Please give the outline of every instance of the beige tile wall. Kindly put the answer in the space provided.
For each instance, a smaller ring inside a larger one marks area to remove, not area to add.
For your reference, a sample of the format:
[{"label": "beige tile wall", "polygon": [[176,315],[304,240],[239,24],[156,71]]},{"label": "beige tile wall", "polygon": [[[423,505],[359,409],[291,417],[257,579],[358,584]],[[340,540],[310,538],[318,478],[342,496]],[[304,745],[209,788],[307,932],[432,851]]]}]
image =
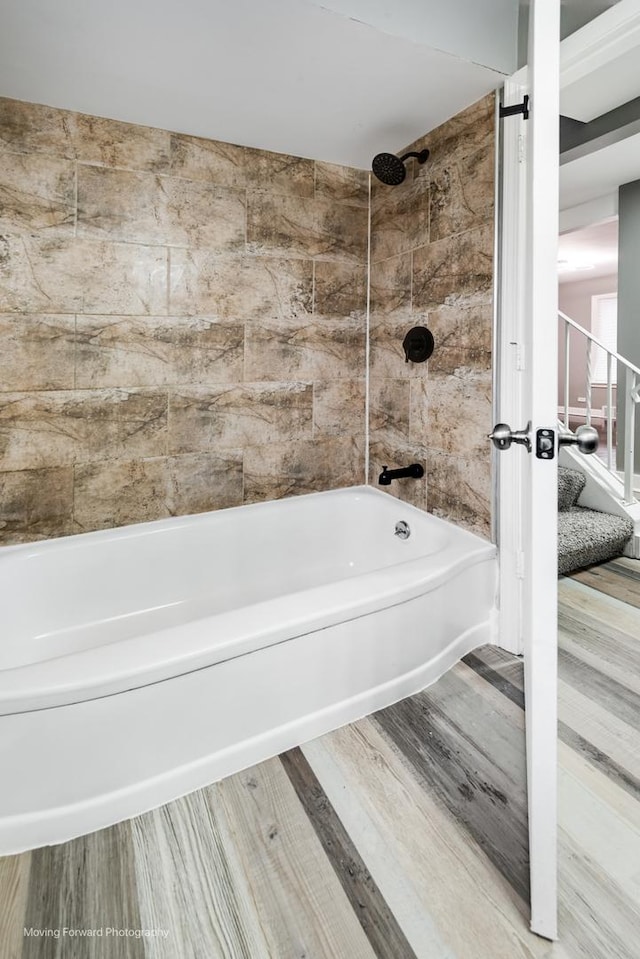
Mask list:
[{"label": "beige tile wall", "polygon": [[8,100],[0,100],[0,542],[6,544],[193,512],[361,482],[364,475],[364,356],[368,187],[366,172]]},{"label": "beige tile wall", "polygon": [[[491,495],[490,446],[485,436],[491,429],[492,376],[491,364],[494,215],[494,98],[491,94],[405,149],[432,151],[424,167],[408,160],[405,183],[390,188],[373,180],[372,218],[370,414],[370,481],[374,484],[383,465],[403,466],[418,460],[425,468],[425,480],[395,480],[388,492],[489,536]],[[424,324],[434,333],[435,351],[428,364],[405,363],[401,343],[408,328]]]},{"label": "beige tile wall", "polygon": [[[364,475],[366,270],[368,197],[367,172],[13,101],[0,99],[0,543],[20,542],[358,483]],[[370,481],[375,484],[382,465],[399,466],[417,460],[426,465],[426,480],[395,482],[389,492],[487,534],[490,520],[490,457],[485,435],[490,429],[494,187],[493,178],[494,128],[492,95],[455,117],[410,147],[432,151],[424,168],[409,160],[407,181],[399,187],[373,186],[370,367]],[[405,364],[400,344],[409,326],[426,323],[434,333],[437,348],[428,365]]]}]

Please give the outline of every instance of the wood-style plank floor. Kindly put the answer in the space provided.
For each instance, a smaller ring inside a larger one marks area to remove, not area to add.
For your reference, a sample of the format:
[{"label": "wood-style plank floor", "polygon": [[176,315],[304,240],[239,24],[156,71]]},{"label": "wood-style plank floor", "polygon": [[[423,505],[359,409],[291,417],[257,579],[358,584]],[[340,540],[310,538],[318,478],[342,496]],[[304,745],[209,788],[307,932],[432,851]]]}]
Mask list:
[{"label": "wood-style plank floor", "polygon": [[68,843],[0,860],[0,958],[7,959],[367,959],[639,959],[640,943],[640,564],[624,559],[560,580],[560,942],[549,944],[528,932],[528,878],[522,663],[492,646],[476,650],[427,691],[267,762],[136,819]]}]

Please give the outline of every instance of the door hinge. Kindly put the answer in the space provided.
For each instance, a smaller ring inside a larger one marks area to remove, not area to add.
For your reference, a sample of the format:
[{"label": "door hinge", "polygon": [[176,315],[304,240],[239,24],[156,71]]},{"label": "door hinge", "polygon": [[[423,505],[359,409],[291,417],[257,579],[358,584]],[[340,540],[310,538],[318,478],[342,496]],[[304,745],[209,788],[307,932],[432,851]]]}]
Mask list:
[{"label": "door hinge", "polygon": [[516,554],[516,577],[519,579],[524,579],[525,573],[525,555],[523,551],[518,551]]},{"label": "door hinge", "polygon": [[499,112],[500,119],[510,116],[522,114],[525,121],[529,118],[529,95],[525,95],[522,103],[509,106],[500,105]]}]

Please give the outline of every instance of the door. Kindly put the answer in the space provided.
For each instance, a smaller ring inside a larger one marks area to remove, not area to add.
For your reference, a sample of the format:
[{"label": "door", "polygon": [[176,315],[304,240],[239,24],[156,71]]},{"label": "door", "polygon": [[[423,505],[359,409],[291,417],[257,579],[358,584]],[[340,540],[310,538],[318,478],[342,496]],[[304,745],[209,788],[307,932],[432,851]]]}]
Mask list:
[{"label": "door", "polygon": [[528,66],[505,83],[504,105],[520,103],[527,93],[530,98],[529,118],[514,113],[500,120],[502,148],[498,389],[497,418],[519,432],[510,444],[504,436],[495,455],[498,496],[498,536],[500,548],[500,646],[524,654],[526,747],[531,895],[531,930],[551,940],[557,936],[557,769],[557,260],[559,147],[559,60],[560,0],[531,0]]}]

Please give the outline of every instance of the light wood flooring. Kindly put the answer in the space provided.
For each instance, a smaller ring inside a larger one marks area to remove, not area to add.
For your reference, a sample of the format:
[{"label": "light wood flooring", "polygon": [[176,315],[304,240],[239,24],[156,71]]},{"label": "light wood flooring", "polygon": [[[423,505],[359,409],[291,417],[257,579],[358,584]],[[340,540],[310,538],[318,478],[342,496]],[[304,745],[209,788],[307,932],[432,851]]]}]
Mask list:
[{"label": "light wood flooring", "polygon": [[[624,559],[560,580],[560,942],[552,944],[529,934],[522,663],[492,646],[476,650],[427,691],[267,762],[136,819],[75,841],[0,860],[0,958],[20,959],[392,959],[639,959],[640,939],[640,564]],[[93,938],[65,934],[64,929],[103,931]],[[24,935],[24,929],[51,931],[48,937]]]}]

